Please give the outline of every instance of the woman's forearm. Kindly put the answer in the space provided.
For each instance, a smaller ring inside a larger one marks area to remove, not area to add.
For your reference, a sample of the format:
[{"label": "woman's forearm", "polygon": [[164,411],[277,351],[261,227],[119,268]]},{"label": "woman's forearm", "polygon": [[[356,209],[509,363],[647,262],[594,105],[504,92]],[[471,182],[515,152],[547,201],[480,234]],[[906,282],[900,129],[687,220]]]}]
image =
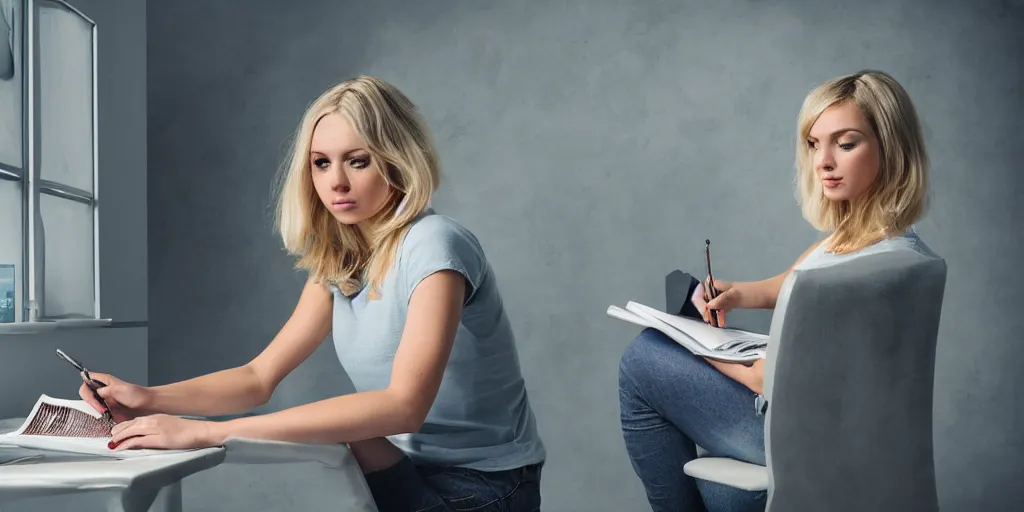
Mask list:
[{"label": "woman's forearm", "polygon": [[150,412],[180,415],[213,416],[244,413],[268,401],[272,390],[267,390],[257,375],[250,366],[245,365],[225,370],[183,381],[149,388],[151,393],[150,400],[145,408]]},{"label": "woman's forearm", "polygon": [[820,243],[815,243],[803,252],[789,269],[773,277],[758,281],[733,283],[733,286],[740,288],[740,307],[747,309],[775,309],[782,286],[794,267],[800,264]]},{"label": "woman's forearm", "polygon": [[221,445],[230,437],[273,440],[302,443],[325,444],[347,443],[391,435],[417,431],[425,418],[415,418],[413,411],[418,408],[410,406],[407,400],[403,400],[393,391],[385,389],[340,396],[287,409],[278,412],[215,423],[211,426],[209,445]]},{"label": "woman's forearm", "polygon": [[741,300],[740,308],[749,309],[773,309],[776,305],[781,285],[785,277],[785,274],[771,278],[759,281],[745,282],[737,282],[733,284],[734,287],[739,288]]}]

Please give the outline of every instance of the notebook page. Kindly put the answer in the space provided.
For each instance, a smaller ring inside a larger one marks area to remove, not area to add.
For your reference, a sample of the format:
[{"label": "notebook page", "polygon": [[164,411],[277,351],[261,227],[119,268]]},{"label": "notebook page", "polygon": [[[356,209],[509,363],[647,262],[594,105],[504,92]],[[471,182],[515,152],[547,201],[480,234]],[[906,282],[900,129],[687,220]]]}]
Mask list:
[{"label": "notebook page", "polygon": [[0,445],[6,444],[28,448],[106,456],[113,458],[128,458],[159,454],[175,453],[189,450],[161,450],[135,449],[115,451],[108,447],[111,435],[110,430],[101,419],[101,414],[96,411],[83,400],[69,400],[53,398],[43,394],[37,401],[32,410],[20,428],[10,433],[0,435]]},{"label": "notebook page", "polygon": [[672,315],[632,301],[627,304],[626,309],[639,313],[649,315],[662,321],[688,335],[710,351],[727,343],[735,342],[754,341],[767,342],[769,336],[737,329],[719,328],[711,326],[702,321],[676,315]]}]

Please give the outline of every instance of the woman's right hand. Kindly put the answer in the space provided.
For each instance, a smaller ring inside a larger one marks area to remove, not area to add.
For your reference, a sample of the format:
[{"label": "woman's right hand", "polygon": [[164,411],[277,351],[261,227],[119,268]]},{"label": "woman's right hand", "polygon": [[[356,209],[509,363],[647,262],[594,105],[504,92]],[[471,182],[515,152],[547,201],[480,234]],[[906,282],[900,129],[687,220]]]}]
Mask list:
[{"label": "woman's right hand", "polygon": [[[711,325],[719,327],[726,327],[726,316],[729,311],[741,307],[741,300],[740,289],[732,282],[715,279],[714,286],[718,293],[717,297],[709,301],[705,301],[706,291],[710,282],[709,278],[705,278],[705,280],[697,286],[691,298],[692,303],[702,314],[705,322]],[[717,312],[718,324],[714,323],[711,313],[712,309]]]},{"label": "woman's right hand", "polygon": [[[146,387],[140,386],[123,381],[109,374],[90,372],[90,377],[94,380],[107,384],[96,391],[109,407],[115,422],[119,423],[153,412],[147,410],[151,397],[151,390]],[[92,389],[83,382],[79,390],[80,397],[101,414],[105,411],[103,404],[96,399]]]}]

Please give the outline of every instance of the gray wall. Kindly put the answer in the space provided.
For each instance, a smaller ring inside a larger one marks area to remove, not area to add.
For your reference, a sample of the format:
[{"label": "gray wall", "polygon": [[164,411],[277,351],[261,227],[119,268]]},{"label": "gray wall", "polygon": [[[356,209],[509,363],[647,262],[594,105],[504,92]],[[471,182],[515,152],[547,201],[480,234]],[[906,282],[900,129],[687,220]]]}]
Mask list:
[{"label": "gray wall", "polygon": [[[262,349],[294,308],[302,280],[270,229],[269,184],[303,108],[323,89],[358,72],[378,75],[396,84],[421,106],[434,129],[448,174],[435,205],[477,232],[497,271],[519,339],[528,386],[550,456],[543,485],[545,510],[639,510],[645,508],[643,492],[628,463],[619,431],[616,380],[618,357],[637,329],[604,316],[606,306],[632,300],[661,305],[663,276],[675,267],[700,272],[703,238],[713,238],[718,276],[742,281],[776,274],[817,238],[800,216],[792,194],[793,131],[799,105],[808,90],[824,79],[869,66],[889,71],[908,88],[920,111],[934,164],[934,207],[918,230],[950,267],[937,365],[935,404],[936,460],[942,510],[1004,509],[1023,495],[1019,428],[1024,426],[1014,354],[1023,328],[1024,283],[1015,264],[1024,254],[1018,231],[1024,207],[1018,175],[1022,66],[1019,54],[1023,11],[1019,2],[771,2],[598,2],[578,0],[558,2],[308,2],[286,10],[277,2],[156,2],[149,6],[151,379],[158,384],[243,363]],[[330,396],[349,389],[326,344],[275,396],[274,408]],[[185,487],[187,505],[211,510],[214,483],[192,479]],[[232,505],[240,511],[260,502],[255,498]]]}]

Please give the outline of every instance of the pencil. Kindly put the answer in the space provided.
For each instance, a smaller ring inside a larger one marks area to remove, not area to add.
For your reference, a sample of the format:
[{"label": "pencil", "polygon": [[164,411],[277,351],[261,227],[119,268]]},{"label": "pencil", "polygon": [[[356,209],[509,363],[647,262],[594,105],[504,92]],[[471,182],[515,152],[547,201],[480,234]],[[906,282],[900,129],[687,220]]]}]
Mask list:
[{"label": "pencil", "polygon": [[[707,290],[706,290],[708,298],[706,302],[714,299],[718,296],[718,292],[714,285],[714,280],[711,267],[710,256],[710,240],[706,239],[706,243],[705,252],[707,268],[708,282]],[[719,324],[717,310],[711,310],[712,325],[718,328]]]}]

